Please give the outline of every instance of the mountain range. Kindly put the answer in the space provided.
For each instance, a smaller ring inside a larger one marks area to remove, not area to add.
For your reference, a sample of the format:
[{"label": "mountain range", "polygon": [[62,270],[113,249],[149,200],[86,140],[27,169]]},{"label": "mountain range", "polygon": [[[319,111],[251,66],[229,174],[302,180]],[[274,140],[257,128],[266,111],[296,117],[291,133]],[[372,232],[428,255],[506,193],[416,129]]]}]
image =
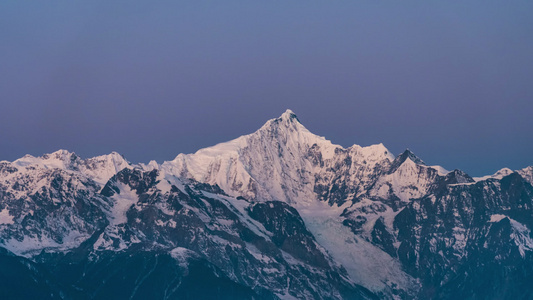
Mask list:
[{"label": "mountain range", "polygon": [[533,298],[533,238],[533,166],[514,171],[505,168],[492,175],[474,178],[460,170],[448,171],[441,167],[428,165],[408,149],[396,157],[383,145],[341,147],[308,131],[292,111],[288,110],[279,117],[268,121],[254,133],[189,154],[179,154],[174,160],[161,163],[133,164],[117,153],[84,159],[64,149],[38,157],[27,155],[12,162],[0,161],[0,298],[5,299],[528,299]]}]

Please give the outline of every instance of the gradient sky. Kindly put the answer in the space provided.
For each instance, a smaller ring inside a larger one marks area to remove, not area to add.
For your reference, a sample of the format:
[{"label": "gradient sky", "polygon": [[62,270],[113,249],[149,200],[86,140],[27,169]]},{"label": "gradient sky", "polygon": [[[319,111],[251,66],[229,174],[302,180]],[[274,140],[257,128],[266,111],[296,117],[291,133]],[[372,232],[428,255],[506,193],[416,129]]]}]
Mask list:
[{"label": "gradient sky", "polygon": [[439,164],[450,170],[458,168],[476,176],[490,174],[503,167],[518,169],[533,164],[533,1],[153,1],[74,1],[32,1],[6,0],[0,2],[0,159],[13,160],[27,153],[38,156],[62,148],[75,152],[85,158],[117,151],[133,162],[172,160],[179,152],[187,153],[255,131],[267,120],[278,116],[289,107],[309,130],[344,146],[383,143],[395,154],[409,148],[429,164]]}]

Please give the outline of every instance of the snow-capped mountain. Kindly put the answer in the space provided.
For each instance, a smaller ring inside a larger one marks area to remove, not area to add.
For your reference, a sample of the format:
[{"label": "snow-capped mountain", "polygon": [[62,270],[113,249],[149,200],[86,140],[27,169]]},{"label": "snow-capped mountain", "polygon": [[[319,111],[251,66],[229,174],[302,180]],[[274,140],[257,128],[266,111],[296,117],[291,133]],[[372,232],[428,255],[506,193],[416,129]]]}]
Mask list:
[{"label": "snow-capped mountain", "polygon": [[[447,171],[439,166],[429,166],[408,149],[396,157],[382,145],[341,147],[308,131],[292,111],[288,110],[278,118],[270,120],[254,133],[189,154],[179,154],[173,161],[133,165],[117,153],[86,159],[64,150],[38,157],[26,156],[13,162],[0,161],[0,248],[0,260],[13,267],[13,273],[0,271],[0,297],[70,299],[128,298],[194,299],[200,298],[255,299],[389,299],[526,298],[533,294],[527,279],[533,276],[531,229],[533,225],[533,166],[517,171],[503,169],[492,175],[474,179],[460,170]],[[32,292],[8,283],[17,278],[33,287]]]},{"label": "snow-capped mountain", "polygon": [[[337,199],[335,193],[325,187],[331,187],[335,180],[339,180],[346,183],[351,196],[355,196],[367,187],[372,182],[370,178],[384,166],[389,166],[395,158],[382,144],[365,147],[355,146],[345,149],[309,132],[300,122],[292,111],[288,110],[281,117],[270,120],[256,132],[209,148],[202,149],[193,154],[180,154],[172,161],[164,163],[162,167],[171,166],[176,175],[219,186],[230,195],[241,196],[254,201],[275,200],[305,206],[307,202],[313,203],[319,193],[321,199],[331,203],[342,202],[346,199]],[[340,172],[342,178],[337,178]]]}]

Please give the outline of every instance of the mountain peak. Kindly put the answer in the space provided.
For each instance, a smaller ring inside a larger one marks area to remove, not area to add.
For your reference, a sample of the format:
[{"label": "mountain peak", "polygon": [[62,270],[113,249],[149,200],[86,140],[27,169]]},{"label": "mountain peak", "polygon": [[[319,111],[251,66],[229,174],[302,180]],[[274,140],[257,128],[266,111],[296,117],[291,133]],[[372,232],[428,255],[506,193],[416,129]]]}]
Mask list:
[{"label": "mountain peak", "polygon": [[407,148],[404,152],[395,158],[391,166],[391,168],[389,172],[392,173],[396,171],[406,160],[410,159],[413,163],[421,165],[425,165],[425,163],[410,150]]},{"label": "mountain peak", "polygon": [[291,124],[289,123],[301,124],[297,116],[292,110],[288,109],[278,118],[271,120],[277,123],[278,122],[285,122]]},{"label": "mountain peak", "polygon": [[414,162],[414,163],[419,164],[425,165],[424,161],[423,161],[417,156],[409,149],[407,148],[402,154],[398,156],[402,162],[406,160],[408,158]]},{"label": "mountain peak", "polygon": [[280,119],[285,119],[290,120],[294,119],[298,120],[297,116],[296,115],[291,109],[287,109],[280,117]]},{"label": "mountain peak", "polygon": [[44,154],[38,158],[28,154],[23,157],[18,159],[12,163],[18,166],[23,167],[33,165],[39,165],[46,168],[57,168],[65,170],[67,169],[74,168],[82,160],[74,153],[63,149],[50,153]]},{"label": "mountain peak", "polygon": [[64,149],[61,149],[51,153],[44,154],[41,158],[45,160],[50,160],[54,159],[66,161],[72,160],[78,158],[78,157],[75,153]]},{"label": "mountain peak", "polygon": [[60,149],[56,151],[48,154],[44,154],[46,155],[61,156],[69,156],[75,153],[69,151],[65,149]]},{"label": "mountain peak", "polygon": [[491,176],[497,177],[495,176],[499,176],[503,177],[508,175],[514,172],[514,171],[506,167],[504,168],[503,168],[499,170],[494,174]]},{"label": "mountain peak", "polygon": [[256,133],[277,136],[281,135],[284,136],[288,134],[290,135],[299,134],[297,133],[311,134],[300,122],[298,118],[295,113],[291,109],[287,109],[280,117],[271,119],[266,122]]}]

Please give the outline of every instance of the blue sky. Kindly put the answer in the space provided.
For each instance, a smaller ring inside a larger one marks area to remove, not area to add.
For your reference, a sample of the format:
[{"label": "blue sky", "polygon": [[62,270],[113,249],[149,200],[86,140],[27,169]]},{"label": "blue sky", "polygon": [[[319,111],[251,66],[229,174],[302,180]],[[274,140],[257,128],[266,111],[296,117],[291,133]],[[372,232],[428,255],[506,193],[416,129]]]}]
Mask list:
[{"label": "blue sky", "polygon": [[459,168],[473,175],[490,174],[503,167],[520,168],[533,164],[533,117],[533,3],[529,1],[431,1],[162,1],[9,1],[0,2],[0,89],[1,93],[0,128],[0,159],[13,160],[26,154],[38,155],[64,148],[86,157],[117,151],[133,162],[161,161],[255,131],[268,119],[278,116],[290,107],[309,130],[344,146],[383,143],[395,154],[409,148],[429,164],[439,164],[449,169]]}]

